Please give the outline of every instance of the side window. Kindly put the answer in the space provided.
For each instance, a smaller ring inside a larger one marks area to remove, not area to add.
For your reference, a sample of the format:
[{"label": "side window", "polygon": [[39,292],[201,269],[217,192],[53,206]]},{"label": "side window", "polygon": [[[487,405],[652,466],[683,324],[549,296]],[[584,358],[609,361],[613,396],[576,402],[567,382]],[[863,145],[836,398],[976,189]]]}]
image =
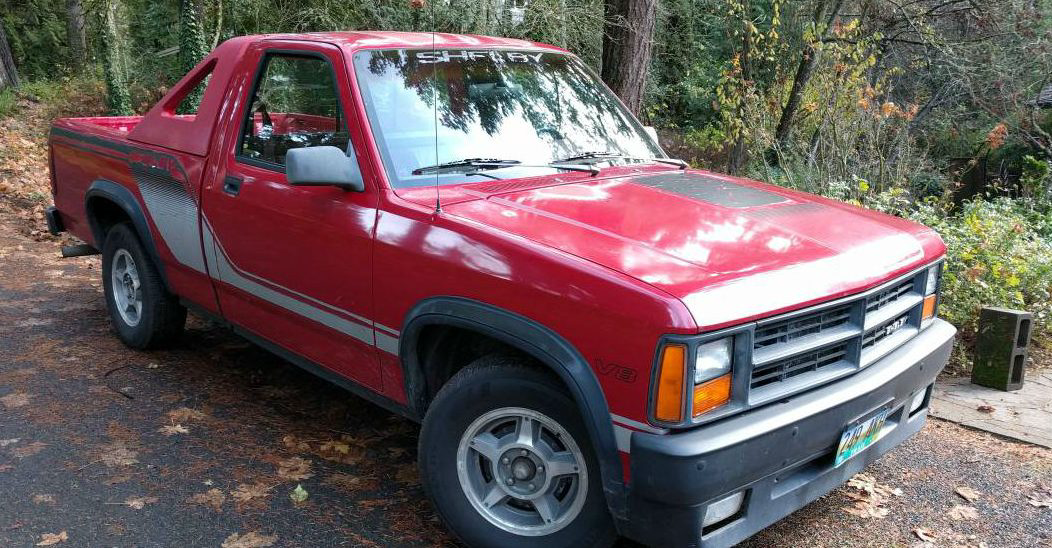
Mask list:
[{"label": "side window", "polygon": [[328,145],[347,150],[348,132],[341,110],[333,69],[328,61],[318,57],[281,54],[266,54],[243,126],[239,153],[240,157],[284,166],[286,152],[293,148]]}]

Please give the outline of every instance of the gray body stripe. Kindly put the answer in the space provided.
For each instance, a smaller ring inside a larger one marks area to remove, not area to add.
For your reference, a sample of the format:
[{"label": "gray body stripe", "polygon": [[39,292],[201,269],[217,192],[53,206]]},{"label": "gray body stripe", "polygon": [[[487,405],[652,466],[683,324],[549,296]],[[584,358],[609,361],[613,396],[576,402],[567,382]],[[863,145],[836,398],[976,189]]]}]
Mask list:
[{"label": "gray body stripe", "polygon": [[379,323],[373,322],[374,326],[379,329],[387,332],[395,337],[400,337],[400,331],[385,326]]},{"label": "gray body stripe", "polygon": [[638,430],[644,431],[657,434],[666,434],[669,430],[665,428],[659,428],[646,424],[615,414],[611,414],[611,418],[613,422]]},{"label": "gray body stripe", "polygon": [[399,353],[399,338],[391,336],[379,330],[375,330],[374,333],[376,342],[375,343],[377,348],[384,351],[397,356]]},{"label": "gray body stripe", "polygon": [[184,183],[167,176],[160,176],[133,164],[131,169],[146,207],[158,231],[168,247],[179,262],[201,273],[205,273],[204,259],[201,250],[199,226],[197,220],[199,207],[185,189]]},{"label": "gray body stripe", "polygon": [[614,432],[617,449],[622,452],[626,453],[630,453],[631,443],[631,436],[634,431],[618,424],[614,423]]},{"label": "gray body stripe", "polygon": [[615,414],[611,414],[611,419],[613,423],[616,444],[619,451],[629,453],[631,448],[631,437],[633,432],[640,431],[656,434],[667,434],[669,430],[664,428],[658,428]]},{"label": "gray body stripe", "polygon": [[[233,266],[219,244],[215,258],[217,265],[217,273],[222,281],[230,284],[254,296],[302,316],[327,326],[335,330],[360,340],[370,345],[375,345],[375,341],[372,328],[344,318],[310,305],[242,276]],[[207,239],[212,241],[214,246],[216,241],[210,229],[205,228],[208,235]]]}]

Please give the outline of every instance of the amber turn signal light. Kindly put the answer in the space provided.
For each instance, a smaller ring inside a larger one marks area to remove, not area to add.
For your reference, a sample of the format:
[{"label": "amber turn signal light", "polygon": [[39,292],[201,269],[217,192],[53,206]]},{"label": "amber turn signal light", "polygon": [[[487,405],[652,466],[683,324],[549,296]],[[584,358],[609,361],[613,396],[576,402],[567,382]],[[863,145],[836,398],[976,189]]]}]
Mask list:
[{"label": "amber turn signal light", "polygon": [[693,392],[692,416],[695,417],[707,411],[724,404],[730,400],[731,386],[731,374],[724,375],[695,386]]},{"label": "amber turn signal light", "polygon": [[656,419],[666,422],[680,422],[683,418],[683,397],[684,391],[686,346],[671,344],[663,348],[659,372],[654,415]]},{"label": "amber turn signal light", "polygon": [[935,316],[936,300],[936,295],[930,295],[924,298],[922,310],[922,319],[925,320],[933,318]]}]

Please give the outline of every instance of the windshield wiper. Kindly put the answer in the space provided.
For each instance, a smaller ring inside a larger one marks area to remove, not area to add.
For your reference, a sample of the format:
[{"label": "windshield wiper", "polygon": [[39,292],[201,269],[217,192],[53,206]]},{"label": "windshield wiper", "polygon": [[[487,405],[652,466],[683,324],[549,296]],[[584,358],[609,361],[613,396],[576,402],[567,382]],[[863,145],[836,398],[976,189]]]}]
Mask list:
[{"label": "windshield wiper", "polygon": [[469,158],[417,168],[412,171],[412,175],[421,175],[431,173],[454,170],[460,168],[488,168],[493,169],[503,167],[508,167],[522,164],[517,160],[507,160],[488,158]]},{"label": "windshield wiper", "polygon": [[615,158],[635,161],[659,163],[673,165],[686,170],[690,165],[683,160],[670,158],[652,158],[636,157],[610,151],[590,151],[562,159],[556,161],[559,162],[568,162],[585,160],[590,159],[596,159]]},{"label": "windshield wiper", "polygon": [[491,170],[513,167],[543,167],[572,171],[587,172],[594,175],[599,174],[599,169],[591,165],[582,165],[562,164],[558,162],[547,164],[524,164],[517,160],[510,160],[479,158],[470,158],[417,168],[412,171],[412,175],[419,175],[449,171],[453,171],[465,168],[472,168],[478,170],[486,169]]}]

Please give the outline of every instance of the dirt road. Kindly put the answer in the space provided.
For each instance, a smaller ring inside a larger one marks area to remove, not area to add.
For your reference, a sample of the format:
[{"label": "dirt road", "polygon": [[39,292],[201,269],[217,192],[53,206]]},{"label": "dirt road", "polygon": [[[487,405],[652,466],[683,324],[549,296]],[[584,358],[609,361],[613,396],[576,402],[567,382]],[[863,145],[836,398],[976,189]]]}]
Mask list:
[{"label": "dirt road", "polygon": [[[216,326],[193,317],[180,346],[165,352],[139,353],[124,348],[111,333],[99,284],[98,259],[59,259],[55,241],[34,241],[13,208],[0,202],[0,546],[24,546],[53,541],[55,546],[344,546],[452,544],[421,493],[415,465],[417,427],[287,364]],[[948,423],[932,422],[921,434],[844,487],[749,541],[750,546],[908,546],[929,541],[931,546],[1052,546],[1052,507],[1052,467],[1052,453],[965,430]],[[973,503],[954,491],[963,486],[979,493]]]}]

